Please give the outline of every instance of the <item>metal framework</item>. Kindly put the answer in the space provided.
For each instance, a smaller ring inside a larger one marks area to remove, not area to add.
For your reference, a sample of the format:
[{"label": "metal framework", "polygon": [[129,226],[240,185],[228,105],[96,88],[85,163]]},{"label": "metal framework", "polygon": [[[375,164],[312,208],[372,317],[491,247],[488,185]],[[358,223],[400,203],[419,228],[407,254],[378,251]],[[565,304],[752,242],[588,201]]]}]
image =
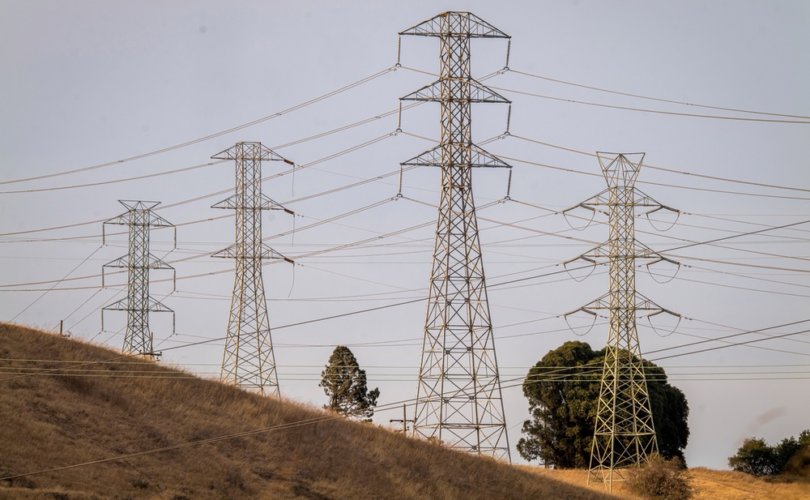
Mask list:
[{"label": "metal framework", "polygon": [[292,163],[258,142],[239,142],[230,148],[215,155],[212,159],[227,159],[235,161],[236,178],[234,195],[212,207],[235,210],[235,243],[212,256],[222,258],[231,258],[236,260],[235,278],[221,372],[221,380],[264,395],[280,396],[262,275],[262,260],[277,259],[293,262],[268,246],[262,241],[262,226],[261,213],[265,210],[281,210],[290,214],[294,213],[262,194],[261,161],[282,161],[291,165]]},{"label": "metal framework", "polygon": [[[102,309],[102,330],[104,330],[104,311],[127,311],[127,323],[122,352],[154,359],[160,355],[153,350],[153,334],[149,326],[149,312],[172,312],[174,332],[174,311],[149,295],[150,271],[158,269],[171,270],[174,278],[174,268],[150,253],[150,233],[153,228],[175,227],[170,223],[152,211],[161,202],[118,200],[126,208],[126,212],[103,223],[103,243],[106,243],[106,225],[121,225],[128,226],[129,241],[127,254],[102,266],[102,286],[105,286],[105,275],[108,268],[126,269],[128,276],[127,296],[120,300]],[[176,246],[176,229],[174,229],[174,241]]]},{"label": "metal framework", "polygon": [[441,168],[441,191],[428,304],[416,402],[413,432],[416,437],[439,440],[454,449],[511,460],[505,423],[503,405],[472,187],[472,167],[511,167],[471,142],[471,103],[510,103],[505,99],[470,76],[470,42],[472,38],[510,38],[505,34],[469,12],[444,12],[399,34],[438,37],[440,42],[440,80],[405,96],[402,101],[439,101],[441,109],[441,138],[439,146],[402,163],[403,166],[435,166]]},{"label": "metal framework", "polygon": [[641,465],[649,455],[658,451],[655,429],[636,325],[637,315],[652,316],[664,313],[678,315],[657,305],[636,290],[635,281],[636,259],[648,259],[648,265],[660,261],[671,261],[636,240],[634,223],[638,208],[643,208],[647,214],[661,210],[674,210],[657,202],[634,186],[644,157],[644,153],[622,154],[596,152],[608,189],[576,206],[603,213],[606,207],[609,220],[609,240],[578,258],[595,264],[607,260],[609,264],[609,292],[574,312],[583,311],[595,317],[608,312],[609,335],[606,347],[591,453],[588,481],[597,480],[607,484],[612,491],[612,481],[622,479],[620,468]]}]

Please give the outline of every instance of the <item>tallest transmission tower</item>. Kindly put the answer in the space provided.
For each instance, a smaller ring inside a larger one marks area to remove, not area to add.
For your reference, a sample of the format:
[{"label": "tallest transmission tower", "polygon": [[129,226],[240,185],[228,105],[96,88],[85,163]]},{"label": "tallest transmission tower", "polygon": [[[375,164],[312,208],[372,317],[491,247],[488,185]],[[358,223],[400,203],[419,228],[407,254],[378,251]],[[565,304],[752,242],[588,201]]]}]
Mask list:
[{"label": "tallest transmission tower", "polygon": [[441,168],[441,191],[427,313],[415,411],[414,435],[428,439],[438,439],[453,448],[481,455],[510,458],[497,363],[472,188],[472,167],[510,167],[506,163],[473,144],[471,138],[471,103],[510,103],[506,99],[474,80],[470,73],[470,43],[472,38],[508,38],[510,37],[470,12],[444,12],[399,34],[439,37],[441,59],[439,80],[402,98],[406,101],[431,101],[441,103],[441,138],[439,146],[403,163],[409,166],[435,166]]}]

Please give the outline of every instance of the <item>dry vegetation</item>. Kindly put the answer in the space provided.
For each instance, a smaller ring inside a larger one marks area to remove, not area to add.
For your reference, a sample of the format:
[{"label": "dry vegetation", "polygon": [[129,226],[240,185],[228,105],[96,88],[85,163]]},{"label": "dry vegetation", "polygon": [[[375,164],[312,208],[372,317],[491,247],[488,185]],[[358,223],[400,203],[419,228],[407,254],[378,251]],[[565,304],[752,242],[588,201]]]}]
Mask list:
[{"label": "dry vegetation", "polygon": [[690,469],[690,477],[697,493],[694,498],[700,500],[718,499],[723,500],[751,500],[758,499],[801,500],[810,499],[810,478],[803,478],[786,476],[769,478],[758,478],[744,473],[731,471],[718,471],[701,468]]},{"label": "dry vegetation", "polygon": [[[452,452],[427,443],[414,441],[376,427],[333,418],[322,412],[288,402],[276,402],[153,364],[132,363],[138,360],[104,349],[33,330],[0,324],[0,478],[163,448],[167,450],[0,481],[0,498],[314,498],[607,498],[600,493],[489,460]],[[260,429],[267,431],[187,446],[189,442]],[[36,367],[38,374],[18,375],[21,367]],[[314,418],[321,421],[299,425]]]},{"label": "dry vegetation", "polygon": [[[810,478],[784,477],[765,479],[738,472],[713,470],[702,468],[694,468],[687,471],[694,493],[693,500],[761,500],[765,499],[782,500],[810,500]],[[550,479],[554,479],[574,485],[586,485],[587,471],[579,469],[573,470],[555,470],[536,467],[522,467],[526,470]],[[616,482],[613,488],[613,494],[622,498],[637,500],[644,500],[641,496],[631,493],[625,483]],[[601,484],[589,484],[588,488],[596,492],[604,491]]]}]

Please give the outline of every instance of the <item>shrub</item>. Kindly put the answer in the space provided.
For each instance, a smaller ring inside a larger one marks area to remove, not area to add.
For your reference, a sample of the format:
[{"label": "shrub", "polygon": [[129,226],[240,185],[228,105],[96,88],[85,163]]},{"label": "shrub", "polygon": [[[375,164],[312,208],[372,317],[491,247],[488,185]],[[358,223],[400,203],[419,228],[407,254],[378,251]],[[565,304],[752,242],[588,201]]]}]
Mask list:
[{"label": "shrub", "polygon": [[786,464],[784,472],[790,474],[808,477],[810,477],[810,445],[806,445],[794,454]]},{"label": "shrub", "polygon": [[691,498],[693,492],[683,464],[678,458],[668,460],[656,454],[649,457],[647,463],[635,469],[630,470],[628,474],[627,483],[631,491],[645,497],[653,499],[684,500]]}]

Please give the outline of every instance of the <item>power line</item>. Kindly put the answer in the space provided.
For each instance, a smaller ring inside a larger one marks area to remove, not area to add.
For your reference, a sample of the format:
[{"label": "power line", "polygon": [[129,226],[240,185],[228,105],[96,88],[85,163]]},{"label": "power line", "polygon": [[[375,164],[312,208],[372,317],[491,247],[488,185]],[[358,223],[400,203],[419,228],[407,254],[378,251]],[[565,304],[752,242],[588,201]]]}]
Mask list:
[{"label": "power line", "polygon": [[771,231],[793,227],[810,223],[810,219],[804,220],[777,226],[772,226],[759,230],[753,231],[717,238],[710,240],[690,243],[666,249],[664,252],[669,252],[701,245],[705,245],[737,238],[743,236],[748,236],[765,233]]},{"label": "power line", "polygon": [[0,191],[0,194],[12,194],[31,193],[46,192],[66,190],[107,185],[151,178],[194,171],[211,166],[223,163],[223,161],[213,161],[180,168],[172,170],[159,172],[124,178],[78,184],[28,189]]},{"label": "power line", "polygon": [[601,92],[653,101],[662,102],[687,106],[718,110],[770,116],[775,116],[810,120],[810,116],[767,112],[702,104],[684,101],[661,98],[603,88],[549,77],[505,67],[504,71],[552,82]]},{"label": "power line", "polygon": [[234,132],[268,121],[329,98],[369,82],[389,73],[397,70],[397,66],[391,66],[348,84],[326,93],[276,112],[245,123],[190,140],[147,152],[111,161],[74,169],[48,174],[4,181],[0,181],[0,185],[11,184],[56,177],[108,167],[157,155],[199,143]]},{"label": "power line", "polygon": [[[796,200],[803,201],[810,201],[810,197],[805,197],[757,193],[707,188],[649,181],[639,181],[638,184],[650,185],[671,188],[702,192],[706,192],[722,194],[737,195],[774,199]],[[600,175],[592,172],[588,172],[566,167],[562,167],[545,163],[538,162],[512,157],[501,155],[501,157],[512,161],[525,164],[555,170],[579,174],[594,177],[601,177]]]},{"label": "power line", "polygon": [[103,247],[100,244],[96,249],[64,275],[62,279],[55,282],[53,284],[50,288],[46,290],[13,317],[10,319],[11,323],[15,320],[43,298],[59,284],[65,280],[74,272],[83,265]]},{"label": "power line", "polygon": [[[665,235],[659,235],[666,238],[686,242],[690,244],[697,244],[701,245],[706,244],[719,248],[729,249],[742,252],[794,260],[806,261],[810,260],[807,258],[739,248],[715,244],[710,241],[697,241]],[[703,259],[677,255],[678,258],[687,259],[706,260],[712,262],[743,266],[759,267],[776,270],[783,270],[795,272],[810,272],[810,271],[802,269],[771,266],[763,266],[752,264],[743,264],[713,259]],[[756,232],[743,232],[703,226],[682,224],[687,227],[692,227],[702,229],[707,229],[734,233],[732,237],[746,236],[757,234]],[[515,199],[511,199],[512,202],[557,214],[561,213],[544,207]],[[573,214],[568,214],[564,216],[588,221],[588,223],[605,224],[603,221],[595,221]],[[767,231],[774,230],[785,229],[785,226],[776,226],[761,224],[752,224],[761,227],[765,227]],[[636,233],[649,234],[657,234],[646,231],[636,229]],[[518,228],[535,231],[529,228],[524,228],[520,226],[512,226]],[[801,238],[795,239],[800,242],[804,242],[808,240]],[[579,240],[585,243],[596,243],[586,240]],[[745,223],[745,221],[737,221],[735,222]],[[672,250],[668,248],[665,252]],[[787,283],[779,282],[783,284]]]},{"label": "power line", "polygon": [[[780,339],[802,334],[810,332],[810,328],[805,330],[770,336],[763,338],[755,339],[743,342],[711,347],[693,351],[654,358],[650,361],[656,361],[689,355],[697,354],[726,348],[753,344],[769,340]],[[743,335],[743,333],[735,335]]]},{"label": "power line", "polygon": [[[388,138],[395,136],[397,132],[389,132],[372,139],[309,162],[301,165],[296,165],[289,169],[276,174],[269,175],[261,179],[262,182],[294,173],[306,168],[316,165],[370,146]],[[103,218],[84,222],[18,231],[0,233],[0,237],[51,231],[101,223]],[[231,192],[233,190],[229,188],[184,200],[164,205],[161,209],[163,210],[187,204]],[[203,222],[210,219],[202,219],[194,222]]]},{"label": "power line", "polygon": [[[350,243],[338,245],[330,248],[293,256],[296,260],[357,246],[362,244],[397,235],[416,229],[429,226],[433,222],[426,222],[381,235]],[[810,220],[806,220],[779,226],[772,226],[764,229],[736,234],[711,240],[691,242],[685,245],[668,248],[661,251],[661,253],[668,253],[675,250],[702,245],[709,245],[713,243],[786,228],[808,223]],[[810,270],[803,269],[730,262],[714,259],[707,259],[677,255],[678,258],[690,259],[737,266],[789,271],[806,273]],[[78,277],[68,278],[62,280],[51,280],[35,282],[0,285],[0,291],[43,291],[38,289],[18,290],[9,290],[10,287],[18,287],[52,283],[56,281],[69,281],[93,278],[100,275],[90,275]],[[226,270],[179,277],[176,279],[181,280],[224,273]],[[552,233],[526,228],[509,223],[515,227],[547,235],[559,235],[556,233]],[[193,259],[208,254],[201,254],[172,261],[169,263],[176,263]],[[71,288],[61,288],[53,290],[70,290],[93,289],[97,287],[75,287]],[[480,206],[479,210],[498,204],[498,201]],[[358,210],[348,212],[353,213]]]},{"label": "power line", "polygon": [[[677,346],[672,346],[646,352],[647,355],[679,349],[704,344],[710,342],[715,342],[731,338],[736,338],[742,336],[749,335],[753,333],[760,333],[780,328],[798,325],[804,323],[810,322],[810,319],[804,319],[751,330],[744,330],[736,333],[714,338],[682,344]],[[776,335],[773,336],[769,335],[758,340],[766,340],[779,338],[782,336]],[[728,345],[743,345],[743,343],[737,343]],[[667,358],[656,358],[651,361],[653,361]],[[799,333],[793,333],[789,335],[795,335]]]},{"label": "power line", "polygon": [[[710,175],[658,166],[650,164],[645,164],[644,168],[655,170],[718,181],[770,188],[804,192],[810,192],[810,189],[791,186],[779,185],[739,179]],[[509,136],[519,140],[579,154],[591,157],[596,157],[594,153],[573,148],[554,144],[547,142],[529,138],[521,135],[510,132]]]},{"label": "power line", "polygon": [[665,115],[729,121],[754,122],[784,124],[801,124],[810,125],[810,120],[802,119],[779,119],[753,118],[719,115],[701,114],[659,110],[628,106],[624,106],[593,102],[553,96],[501,87],[493,86],[492,89],[504,92],[555,101],[596,107],[619,110]]}]

